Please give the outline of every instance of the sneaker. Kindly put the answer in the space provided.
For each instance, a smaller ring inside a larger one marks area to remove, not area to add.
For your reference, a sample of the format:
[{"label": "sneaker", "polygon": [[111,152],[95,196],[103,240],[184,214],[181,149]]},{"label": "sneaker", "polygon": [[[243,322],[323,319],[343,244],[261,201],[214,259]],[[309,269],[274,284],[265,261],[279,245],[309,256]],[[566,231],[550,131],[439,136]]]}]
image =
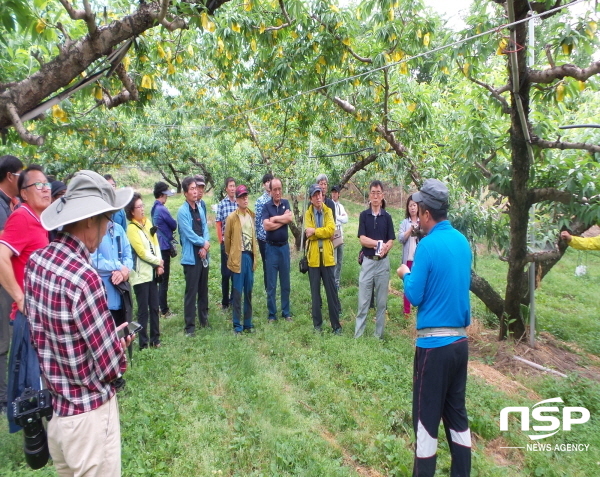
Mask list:
[{"label": "sneaker", "polygon": [[284,320],[290,322],[294,321],[293,320],[291,316],[286,316],[288,317],[284,317]]},{"label": "sneaker", "polygon": [[240,331],[234,330],[233,332],[234,336],[241,336],[243,333]]},{"label": "sneaker", "polygon": [[338,335],[342,335],[342,329],[341,327],[334,330],[333,329],[333,334]]},{"label": "sneaker", "polygon": [[247,328],[249,329],[244,329],[244,332],[247,333],[255,333],[255,328]]},{"label": "sneaker", "polygon": [[278,321],[275,319],[268,319],[268,323],[270,324],[274,324]]},{"label": "sneaker", "polygon": [[166,312],[161,314],[161,316],[163,319],[167,319],[172,317],[176,315],[173,312],[169,311]]},{"label": "sneaker", "polygon": [[314,332],[317,333],[322,333],[322,327],[320,326],[315,326],[314,328]]},{"label": "sneaker", "polygon": [[150,346],[152,348],[160,348],[162,346],[160,342],[156,342],[158,343],[151,343]]},{"label": "sneaker", "polygon": [[185,335],[187,337],[191,337],[191,338],[195,337],[195,332],[186,332]]}]

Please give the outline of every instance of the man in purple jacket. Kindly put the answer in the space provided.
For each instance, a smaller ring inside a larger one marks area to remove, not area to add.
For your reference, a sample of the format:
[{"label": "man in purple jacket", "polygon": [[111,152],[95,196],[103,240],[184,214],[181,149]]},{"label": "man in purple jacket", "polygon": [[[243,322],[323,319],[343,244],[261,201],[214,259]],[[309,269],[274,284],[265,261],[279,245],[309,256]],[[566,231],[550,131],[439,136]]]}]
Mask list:
[{"label": "man in purple jacket", "polygon": [[156,199],[151,211],[152,224],[156,227],[162,257],[164,264],[164,272],[162,276],[162,280],[159,284],[159,305],[162,318],[168,318],[174,315],[169,308],[167,297],[169,284],[171,252],[174,231],[177,229],[177,223],[168,210],[165,205],[167,198],[173,195],[167,184],[163,182],[157,182],[154,187],[154,195]]}]

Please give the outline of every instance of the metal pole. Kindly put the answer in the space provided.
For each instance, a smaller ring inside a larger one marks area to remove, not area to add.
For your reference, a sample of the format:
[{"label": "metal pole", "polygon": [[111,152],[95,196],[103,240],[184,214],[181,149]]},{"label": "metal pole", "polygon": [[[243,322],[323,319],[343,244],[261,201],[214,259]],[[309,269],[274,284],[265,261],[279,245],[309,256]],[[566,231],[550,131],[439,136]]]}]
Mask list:
[{"label": "metal pole", "polygon": [[[529,336],[529,345],[533,348],[535,348],[535,321],[536,317],[535,312],[535,290],[536,268],[535,262],[531,262],[529,270],[529,284],[530,300],[529,319],[530,323]],[[530,221],[531,225],[531,245],[535,243],[535,206],[532,206],[530,211],[531,215]]]}]

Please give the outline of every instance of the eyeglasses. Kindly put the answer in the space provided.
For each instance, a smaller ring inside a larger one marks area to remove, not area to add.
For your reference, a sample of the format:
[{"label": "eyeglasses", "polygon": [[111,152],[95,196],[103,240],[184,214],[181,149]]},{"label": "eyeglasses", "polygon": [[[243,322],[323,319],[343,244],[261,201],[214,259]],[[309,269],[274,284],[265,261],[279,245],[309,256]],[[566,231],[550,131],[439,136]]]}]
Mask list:
[{"label": "eyeglasses", "polygon": [[13,173],[11,172],[12,175],[18,177],[22,174],[19,173]]},{"label": "eyeglasses", "polygon": [[370,191],[370,195],[375,196],[380,196],[384,193],[381,191]]},{"label": "eyeglasses", "polygon": [[22,189],[26,189],[33,186],[38,190],[42,190],[44,188],[51,189],[51,183],[47,182],[34,182],[34,183],[27,185],[29,186],[22,187]]}]

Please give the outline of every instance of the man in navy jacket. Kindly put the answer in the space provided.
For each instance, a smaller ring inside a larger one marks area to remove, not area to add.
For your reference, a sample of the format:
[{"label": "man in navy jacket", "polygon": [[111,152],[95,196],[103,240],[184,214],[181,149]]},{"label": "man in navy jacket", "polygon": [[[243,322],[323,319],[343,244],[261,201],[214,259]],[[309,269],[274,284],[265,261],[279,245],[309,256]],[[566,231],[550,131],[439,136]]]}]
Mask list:
[{"label": "man in navy jacket", "polygon": [[469,295],[472,256],[470,247],[465,237],[451,226],[447,219],[448,201],[448,188],[437,179],[427,179],[419,192],[413,194],[413,200],[418,203],[421,228],[428,234],[420,242],[415,255],[412,271],[403,263],[397,271],[399,276],[403,278],[405,294],[412,305],[418,307],[416,328],[417,334],[413,383],[413,424],[416,435],[416,444],[413,475],[420,477],[433,477],[435,471],[439,422],[443,421],[452,458],[451,477],[470,476],[471,460],[471,439],[465,403],[468,351],[466,328],[470,323],[470,299]]}]

